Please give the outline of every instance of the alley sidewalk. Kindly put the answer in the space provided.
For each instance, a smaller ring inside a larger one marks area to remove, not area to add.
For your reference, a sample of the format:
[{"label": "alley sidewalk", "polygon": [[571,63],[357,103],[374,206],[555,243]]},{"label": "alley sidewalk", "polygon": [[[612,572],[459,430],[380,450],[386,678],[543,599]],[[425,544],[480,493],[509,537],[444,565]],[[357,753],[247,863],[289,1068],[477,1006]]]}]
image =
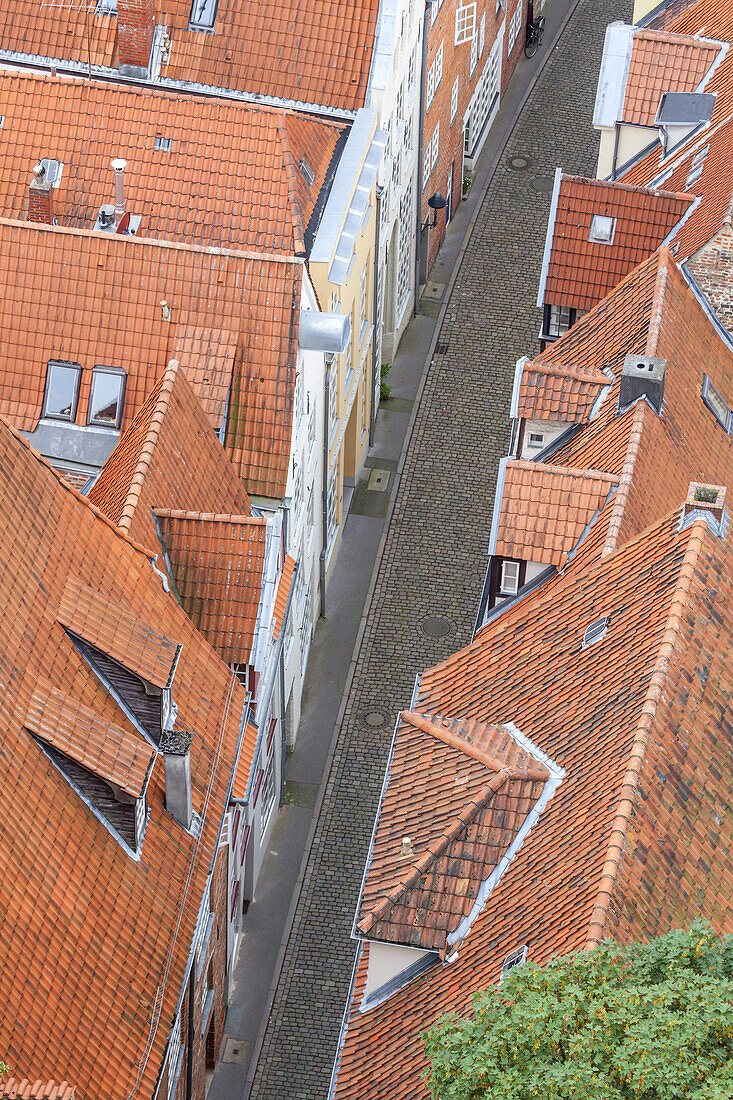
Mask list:
[{"label": "alley sidewalk", "polygon": [[[352,503],[327,600],[327,618],[317,627],[306,679],[301,730],[287,773],[286,802],[275,828],[255,898],[248,911],[222,1054],[209,1094],[210,1100],[325,1100],[354,958],[350,931],[396,714],[409,704],[417,673],[469,642],[486,566],[496,473],[509,439],[508,409],[515,359],[536,351],[540,316],[534,305],[555,167],[593,176],[597,145],[590,118],[606,23],[631,16],[631,0],[553,0],[546,10],[546,38],[537,57],[520,62],[483,151],[469,198],[457,211],[421,302],[421,313],[409,326],[389,376],[393,397],[380,408],[374,445]],[[373,469],[381,470],[384,489],[367,487]]]}]

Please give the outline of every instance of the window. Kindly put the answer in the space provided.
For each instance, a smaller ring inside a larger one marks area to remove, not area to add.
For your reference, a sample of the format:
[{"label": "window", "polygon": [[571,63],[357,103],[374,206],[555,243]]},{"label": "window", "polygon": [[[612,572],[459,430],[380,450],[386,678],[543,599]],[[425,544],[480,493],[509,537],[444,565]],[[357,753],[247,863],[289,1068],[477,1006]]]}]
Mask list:
[{"label": "window", "polygon": [[347,396],[353,374],[352,348],[353,338],[353,305],[349,314],[350,326],[349,324],[350,333],[344,355],[344,374],[345,384],[344,388],[345,394]]},{"label": "window", "polygon": [[433,134],[431,145],[432,149],[431,162],[431,171],[434,169],[437,163],[439,154],[439,141],[440,123],[438,123]]},{"label": "window", "polygon": [[430,142],[428,145],[424,155],[423,174],[423,189],[425,188],[430,177],[432,164],[431,157],[431,151],[432,147]]},{"label": "window", "polygon": [[691,169],[685,184],[685,190],[689,190],[690,186],[696,182],[701,177],[703,172],[704,162],[710,147],[709,142],[693,156],[690,167]]},{"label": "window", "polygon": [[95,367],[93,371],[88,412],[88,424],[119,429],[121,422],[126,378],[124,373],[113,368]]},{"label": "window", "polygon": [[547,339],[556,339],[565,333],[571,327],[575,320],[575,309],[565,306],[547,305],[545,308],[545,320],[543,337]]},{"label": "window", "polygon": [[466,134],[464,146],[466,156],[472,156],[474,149],[484,130],[487,121],[499,98],[499,92],[501,49],[502,43],[501,38],[497,38],[490,52],[486,63],[478,80],[472,101],[471,114],[466,127]]},{"label": "window", "polygon": [[472,76],[476,67],[478,56],[478,40],[475,35],[471,43],[470,66],[470,75]]},{"label": "window", "polygon": [[413,201],[412,188],[408,187],[400,200],[399,217],[399,231],[397,265],[397,324],[399,322],[409,299],[412,283],[411,246],[414,228],[413,221]]},{"label": "window", "polygon": [[510,55],[520,34],[522,18],[522,0],[519,0],[516,10],[510,21],[508,43],[508,53]]},{"label": "window", "polygon": [[436,54],[434,63],[435,67],[434,87],[437,90],[442,80],[443,66],[443,43],[441,40],[441,43]]},{"label": "window", "polygon": [[413,48],[409,61],[408,68],[408,88],[412,89],[414,87],[416,80],[417,58],[417,44]]},{"label": "window", "polygon": [[294,486],[293,491],[293,511],[294,517],[297,517],[300,511],[300,506],[302,502],[302,462],[297,462],[293,459]]},{"label": "window", "polygon": [[401,177],[401,151],[397,150],[393,156],[392,167],[392,184],[395,190],[399,188]]},{"label": "window", "polygon": [[470,41],[474,38],[476,27],[476,3],[475,2],[460,6],[456,9],[455,36],[455,45],[459,45]]},{"label": "window", "polygon": [[480,57],[483,53],[485,42],[486,16],[485,11],[482,15],[479,26],[478,47],[478,54]]},{"label": "window", "polygon": [[588,627],[585,631],[583,638],[583,648],[587,648],[603,638],[607,632],[609,620],[607,616],[603,616]]},{"label": "window", "polygon": [[426,81],[426,110],[429,108],[434,98],[435,80],[435,62],[433,62],[428,71]]},{"label": "window", "polygon": [[397,94],[396,105],[396,116],[397,124],[404,116],[404,82],[402,82],[399,87]]},{"label": "window", "polygon": [[412,134],[413,120],[411,115],[406,122],[404,134],[404,147],[406,156],[409,158],[412,146]]},{"label": "window", "polygon": [[360,345],[363,338],[363,331],[368,323],[367,292],[367,270],[366,263],[361,273],[360,286],[360,302],[359,306],[360,314],[360,326],[359,335]]},{"label": "window", "polygon": [[275,766],[274,757],[270,757],[266,762],[264,778],[262,782],[259,805],[261,830],[264,831],[268,822],[275,800]]},{"label": "window", "polygon": [[311,484],[309,490],[307,509],[307,526],[309,534],[311,533],[315,525],[315,513],[314,490],[313,484]]},{"label": "window", "polygon": [[733,433],[733,413],[728,405],[722,396],[712,384],[708,376],[703,375],[702,397],[703,401],[713,414],[717,420],[728,434]]},{"label": "window", "polygon": [[600,215],[594,215],[592,219],[589,236],[589,241],[609,244],[613,242],[615,231],[616,218]]},{"label": "window", "polygon": [[81,371],[80,364],[56,361],[51,361],[48,365],[46,384],[42,414],[45,417],[74,422],[76,417]]},{"label": "window", "polygon": [[308,423],[308,443],[309,451],[311,451],[316,441],[316,401],[314,399],[310,401],[310,405]]},{"label": "window", "polygon": [[338,361],[335,355],[330,365],[328,378],[329,382],[329,443],[333,440],[339,420],[338,401]]},{"label": "window", "polygon": [[193,0],[190,16],[189,25],[189,29],[194,30],[213,30],[218,6],[218,0]]},{"label": "window", "polygon": [[451,97],[451,108],[450,123],[453,124],[457,113],[458,103],[459,77],[457,77],[452,88]]},{"label": "window", "polygon": [[435,22],[439,13],[439,7],[438,0],[432,0],[431,13],[430,20],[431,18],[431,27]]},{"label": "window", "polygon": [[308,187],[313,185],[315,178],[314,172],[305,158],[300,158],[299,165],[298,165],[300,172]]},{"label": "window", "polygon": [[161,135],[157,135],[154,140],[154,149],[162,151],[171,151],[172,147],[172,139]]},{"label": "window", "polygon": [[338,529],[338,465],[336,461],[329,473],[327,485],[327,528],[328,544],[331,545]]},{"label": "window", "polygon": [[184,1026],[182,1016],[178,1016],[174,1024],[170,1038],[168,1060],[168,1097],[174,1096],[183,1060],[183,1046],[182,1035]]},{"label": "window", "polygon": [[504,560],[501,565],[500,593],[504,595],[513,595],[517,594],[519,587],[520,562],[514,561]]},{"label": "window", "polygon": [[528,945],[523,945],[510,953],[506,958],[503,964],[499,981],[501,983],[506,975],[513,969],[524,964],[527,958],[528,950]]},{"label": "window", "polygon": [[97,0],[96,11],[96,15],[111,15],[117,13],[117,0]]},{"label": "window", "polygon": [[542,448],[544,446],[545,438],[544,433],[534,432],[528,432],[528,447],[536,449]]}]

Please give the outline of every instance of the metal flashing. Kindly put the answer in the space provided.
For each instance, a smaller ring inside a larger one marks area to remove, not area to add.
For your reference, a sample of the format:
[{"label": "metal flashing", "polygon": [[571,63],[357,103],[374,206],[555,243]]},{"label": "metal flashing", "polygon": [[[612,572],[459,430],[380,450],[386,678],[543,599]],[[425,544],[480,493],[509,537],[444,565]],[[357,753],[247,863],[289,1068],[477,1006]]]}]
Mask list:
[{"label": "metal flashing", "polygon": [[554,233],[562,174],[562,169],[558,166],[555,171],[554,181],[543,255],[537,298],[537,308],[542,308],[544,304],[544,297]]},{"label": "metal flashing", "polygon": [[621,118],[631,58],[635,28],[629,25],[614,22],[606,28],[606,32],[593,115],[593,127],[613,127]]},{"label": "metal flashing", "polygon": [[495,555],[498,536],[498,532],[505,482],[507,464],[511,456],[505,456],[500,460],[496,486],[489,546],[489,554],[491,558]]}]

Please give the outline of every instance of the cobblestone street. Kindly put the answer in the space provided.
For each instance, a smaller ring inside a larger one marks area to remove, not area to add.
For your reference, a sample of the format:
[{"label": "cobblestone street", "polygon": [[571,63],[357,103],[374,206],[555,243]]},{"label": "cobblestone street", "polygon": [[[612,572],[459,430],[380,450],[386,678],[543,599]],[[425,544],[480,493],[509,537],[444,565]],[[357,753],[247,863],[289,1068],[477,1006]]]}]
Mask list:
[{"label": "cobblestone street", "polygon": [[[509,440],[508,410],[515,362],[520,355],[536,353],[540,317],[535,300],[555,166],[574,173],[594,176],[597,146],[591,119],[605,26],[614,19],[631,19],[631,4],[623,0],[580,0],[519,116],[483,200],[455,280],[429,368],[387,532],[381,564],[324,799],[251,1092],[252,1100],[325,1100],[354,958],[350,931],[396,714],[409,705],[417,673],[470,641],[485,571],[497,468]],[[420,626],[432,617],[449,620],[453,629],[441,638],[427,635]],[[382,729],[368,725],[363,716],[379,710],[386,716]],[[513,170],[508,161],[521,154],[529,160],[528,168]]]}]

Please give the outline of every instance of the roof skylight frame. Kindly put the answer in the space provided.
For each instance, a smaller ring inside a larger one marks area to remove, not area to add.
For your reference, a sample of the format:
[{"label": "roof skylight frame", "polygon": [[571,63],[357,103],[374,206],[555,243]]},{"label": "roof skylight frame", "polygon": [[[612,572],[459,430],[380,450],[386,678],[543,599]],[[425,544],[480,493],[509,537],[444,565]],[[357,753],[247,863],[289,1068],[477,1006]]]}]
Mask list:
[{"label": "roof skylight frame", "polygon": [[589,625],[584,632],[583,641],[583,649],[586,649],[600,641],[607,634],[609,623],[609,616],[602,616]]},{"label": "roof skylight frame", "polygon": [[711,381],[708,375],[704,373],[701,391],[701,395],[703,402],[712,413],[717,421],[729,436],[733,434],[733,411],[720,393]]},{"label": "roof skylight frame", "polygon": [[509,953],[503,962],[499,978],[499,984],[501,985],[506,976],[514,969],[523,965],[527,961],[528,953],[528,945],[524,944]]},{"label": "roof skylight frame", "polygon": [[172,138],[159,134],[157,134],[154,140],[154,150],[168,152],[172,150]]},{"label": "roof skylight frame", "polygon": [[614,240],[617,221],[615,217],[609,215],[593,214],[588,238],[589,242],[607,245],[611,245]]},{"label": "roof skylight frame", "polygon": [[213,33],[218,11],[218,0],[192,0],[191,8],[188,27],[189,31],[199,31],[209,33]]},{"label": "roof skylight frame", "polygon": [[298,162],[299,170],[308,187],[311,187],[315,181],[315,173],[306,159],[304,155]]}]

